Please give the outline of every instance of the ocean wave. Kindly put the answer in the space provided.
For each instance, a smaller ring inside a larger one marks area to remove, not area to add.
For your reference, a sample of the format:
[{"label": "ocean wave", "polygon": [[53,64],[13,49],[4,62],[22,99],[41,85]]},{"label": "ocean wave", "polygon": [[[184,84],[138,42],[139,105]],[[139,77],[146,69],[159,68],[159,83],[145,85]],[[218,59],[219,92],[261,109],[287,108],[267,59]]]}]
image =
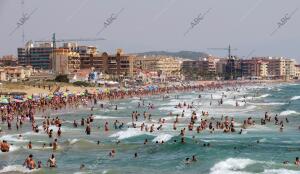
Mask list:
[{"label": "ocean wave", "polygon": [[152,142],[156,142],[156,141],[160,142],[164,141],[165,142],[169,141],[173,136],[169,134],[161,134],[157,136],[152,140]]},{"label": "ocean wave", "polygon": [[148,133],[140,131],[139,129],[132,128],[128,128],[128,129],[124,131],[120,131],[115,133],[109,136],[112,137],[116,138],[120,140],[125,139],[132,137],[139,136],[144,134],[148,134]]},{"label": "ocean wave", "polygon": [[257,163],[258,162],[250,159],[234,158],[229,158],[225,160],[215,164],[210,170],[210,174],[222,174],[226,173],[241,174],[245,174],[248,172],[244,172],[240,171],[236,172],[237,170],[241,170],[245,168],[250,165]]},{"label": "ocean wave", "polygon": [[250,106],[247,106],[246,109],[248,110],[252,110],[256,108],[256,106],[252,106],[254,105]]},{"label": "ocean wave", "polygon": [[272,102],[268,103],[248,103],[254,105],[258,105],[259,107],[259,105],[263,106],[267,106],[278,105],[284,105],[288,103],[276,102]]},{"label": "ocean wave", "polygon": [[254,98],[265,98],[271,95],[269,94],[264,94],[262,95]]},{"label": "ocean wave", "polygon": [[285,110],[287,111],[283,111],[278,115],[285,116],[291,115],[300,114],[298,112],[291,110]]},{"label": "ocean wave", "polygon": [[265,170],[264,170],[263,174],[300,174],[300,171],[291,170],[285,169],[267,169]]},{"label": "ocean wave", "polygon": [[291,100],[293,101],[294,100],[299,100],[300,98],[300,96],[295,96],[290,99]]},{"label": "ocean wave", "polygon": [[120,117],[104,116],[98,115],[96,115],[95,114],[94,119],[119,119]]},{"label": "ocean wave", "polygon": [[1,171],[0,169],[0,173],[11,173],[16,172],[25,173],[29,173],[38,171],[38,169],[29,170],[29,169],[23,166],[19,165],[11,165],[4,167]]},{"label": "ocean wave", "polygon": [[245,104],[245,102],[238,101],[232,100],[226,100],[225,99],[224,104],[234,106],[236,106],[236,102],[237,102],[239,106],[244,106]]},{"label": "ocean wave", "polygon": [[27,142],[30,140],[25,139],[22,137],[23,138],[18,138],[19,135],[5,135],[1,137],[0,136],[0,140],[5,140],[9,142]]},{"label": "ocean wave", "polygon": [[68,139],[67,141],[69,145],[73,145],[79,143],[90,143],[94,144],[94,142],[87,140],[83,139],[79,139],[75,138],[76,139]]},{"label": "ocean wave", "polygon": [[169,116],[161,118],[164,119],[168,121],[171,120],[175,120],[176,118],[176,116]]}]

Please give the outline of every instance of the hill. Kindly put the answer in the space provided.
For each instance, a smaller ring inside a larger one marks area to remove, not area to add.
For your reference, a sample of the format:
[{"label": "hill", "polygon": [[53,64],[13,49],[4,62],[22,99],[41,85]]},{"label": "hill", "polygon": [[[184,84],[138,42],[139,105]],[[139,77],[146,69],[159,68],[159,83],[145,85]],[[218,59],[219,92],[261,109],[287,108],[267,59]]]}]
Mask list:
[{"label": "hill", "polygon": [[196,60],[202,57],[207,57],[208,55],[208,54],[203,52],[187,51],[172,52],[162,51],[148,51],[150,52],[136,53],[141,56],[146,55],[146,56],[155,55],[162,55],[176,57],[184,58],[189,59]]}]

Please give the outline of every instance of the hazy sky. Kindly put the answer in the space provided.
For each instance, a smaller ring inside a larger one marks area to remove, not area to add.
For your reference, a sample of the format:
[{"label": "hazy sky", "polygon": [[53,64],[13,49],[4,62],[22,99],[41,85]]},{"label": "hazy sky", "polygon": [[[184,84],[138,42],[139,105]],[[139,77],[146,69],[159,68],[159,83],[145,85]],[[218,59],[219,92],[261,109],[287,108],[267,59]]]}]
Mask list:
[{"label": "hazy sky", "polygon": [[[57,34],[57,39],[72,38],[88,38],[105,37],[106,41],[100,41],[88,44],[97,46],[100,51],[115,52],[116,48],[123,48],[126,53],[139,52],[154,50],[178,51],[185,50],[202,51],[221,56],[225,56],[228,52],[220,50],[210,50],[206,48],[219,47],[226,47],[229,43],[239,50],[232,52],[242,57],[252,52],[252,56],[286,56],[294,58],[300,62],[300,11],[296,11],[300,4],[300,0],[25,0],[25,12],[29,13],[36,8],[38,9],[24,25],[26,40],[39,40],[50,39],[53,32]],[[0,56],[6,54],[16,54],[17,47],[22,46],[22,29],[17,30],[14,34],[10,36],[11,31],[15,28],[22,15],[21,0],[0,0]],[[111,17],[112,13],[117,13],[123,8],[122,12],[97,37],[96,35],[104,26],[104,22]],[[210,10],[184,37],[185,32],[191,27],[191,22],[201,14],[206,12]],[[280,21],[282,26],[271,36],[270,34],[279,26]]]}]

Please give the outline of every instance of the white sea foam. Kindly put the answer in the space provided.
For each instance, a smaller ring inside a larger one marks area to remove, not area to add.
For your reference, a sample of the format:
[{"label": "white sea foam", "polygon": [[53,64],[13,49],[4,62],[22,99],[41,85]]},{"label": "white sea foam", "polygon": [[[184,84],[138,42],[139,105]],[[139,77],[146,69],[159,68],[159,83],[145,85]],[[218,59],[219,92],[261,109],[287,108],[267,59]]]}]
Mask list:
[{"label": "white sea foam", "polygon": [[248,103],[250,104],[260,106],[266,106],[279,105],[284,105],[287,103],[277,102],[272,102],[270,103]]},{"label": "white sea foam", "polygon": [[74,138],[76,139],[68,139],[69,144],[72,145],[73,145],[81,141],[86,142],[93,143],[95,143],[89,140],[84,139],[80,139]]},{"label": "white sea foam", "polygon": [[0,140],[5,140],[9,142],[27,142],[29,141],[23,138],[24,137],[20,138],[16,137],[19,135],[5,135],[1,137],[0,136]]},{"label": "white sea foam", "polygon": [[80,140],[78,139],[73,139],[69,141],[69,144],[72,145],[78,142]]},{"label": "white sea foam", "polygon": [[132,137],[141,135],[146,134],[148,133],[140,131],[140,129],[130,128],[126,129],[128,130],[120,131],[109,136],[111,137],[115,137],[120,140]]},{"label": "white sea foam", "polygon": [[173,120],[174,119],[175,121],[176,117],[177,116],[169,116],[161,118],[164,119],[168,121],[169,120]]},{"label": "white sea foam", "polygon": [[169,134],[159,134],[159,135],[155,137],[152,141],[152,142],[156,142],[156,141],[160,142],[164,141],[165,142],[169,141],[173,136]]},{"label": "white sea foam", "polygon": [[236,106],[236,101],[238,104],[238,106],[244,106],[245,104],[245,102],[238,101],[232,100],[226,100],[225,99],[224,104],[235,106]]},{"label": "white sea foam", "polygon": [[24,167],[25,166],[17,165],[11,165],[4,167],[1,171],[0,169],[0,173],[11,173],[16,172],[25,173],[29,173],[39,171],[36,169],[30,170]]},{"label": "white sea foam", "polygon": [[299,100],[300,98],[300,96],[295,96],[290,99],[291,100]]},{"label": "white sea foam", "polygon": [[229,158],[225,160],[215,164],[210,170],[210,174],[222,174],[226,173],[241,174],[245,174],[248,172],[244,172],[240,171],[236,172],[237,170],[241,170],[252,164],[256,163],[256,161],[249,159],[231,158]]},{"label": "white sea foam", "polygon": [[94,119],[119,119],[120,117],[104,116],[98,115],[96,115],[95,114]]},{"label": "white sea foam", "polygon": [[264,94],[255,98],[265,98],[271,95],[269,94]]},{"label": "white sea foam", "polygon": [[300,171],[291,170],[285,169],[267,169],[265,170],[264,170],[263,174],[300,174]]},{"label": "white sea foam", "polygon": [[279,114],[282,116],[286,116],[291,115],[298,114],[298,112],[291,110],[285,110],[287,111],[283,111]]},{"label": "white sea foam", "polygon": [[250,106],[247,106],[246,109],[248,110],[252,110],[256,108],[256,106],[252,106],[254,105]]}]

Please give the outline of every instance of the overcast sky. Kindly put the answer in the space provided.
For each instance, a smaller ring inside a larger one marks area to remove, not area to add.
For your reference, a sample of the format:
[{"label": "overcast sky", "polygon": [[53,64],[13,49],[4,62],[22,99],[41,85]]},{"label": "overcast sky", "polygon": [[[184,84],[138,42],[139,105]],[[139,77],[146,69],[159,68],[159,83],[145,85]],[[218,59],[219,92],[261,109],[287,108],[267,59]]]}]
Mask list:
[{"label": "overcast sky", "polygon": [[[206,49],[215,47],[219,48],[226,47],[230,44],[237,50],[232,53],[241,57],[246,56],[252,52],[251,56],[286,56],[297,59],[300,63],[300,11],[296,11],[300,5],[300,0],[25,0],[24,11],[29,14],[37,7],[37,11],[24,24],[25,40],[41,40],[50,39],[52,33],[56,33],[57,39],[74,38],[90,38],[105,37],[106,41],[100,41],[88,44],[97,46],[100,51],[115,52],[116,48],[123,48],[126,53],[163,50],[170,51],[190,50],[207,52],[216,55],[225,56],[228,52]],[[17,47],[22,46],[22,28],[20,28],[10,36],[22,15],[21,0],[0,0],[0,56],[6,54],[16,54]],[[119,15],[96,37],[96,33],[104,28],[104,22],[119,11]],[[195,18],[211,9],[208,13],[187,32]],[[279,27],[279,21],[281,27],[271,36],[272,32]]]}]

